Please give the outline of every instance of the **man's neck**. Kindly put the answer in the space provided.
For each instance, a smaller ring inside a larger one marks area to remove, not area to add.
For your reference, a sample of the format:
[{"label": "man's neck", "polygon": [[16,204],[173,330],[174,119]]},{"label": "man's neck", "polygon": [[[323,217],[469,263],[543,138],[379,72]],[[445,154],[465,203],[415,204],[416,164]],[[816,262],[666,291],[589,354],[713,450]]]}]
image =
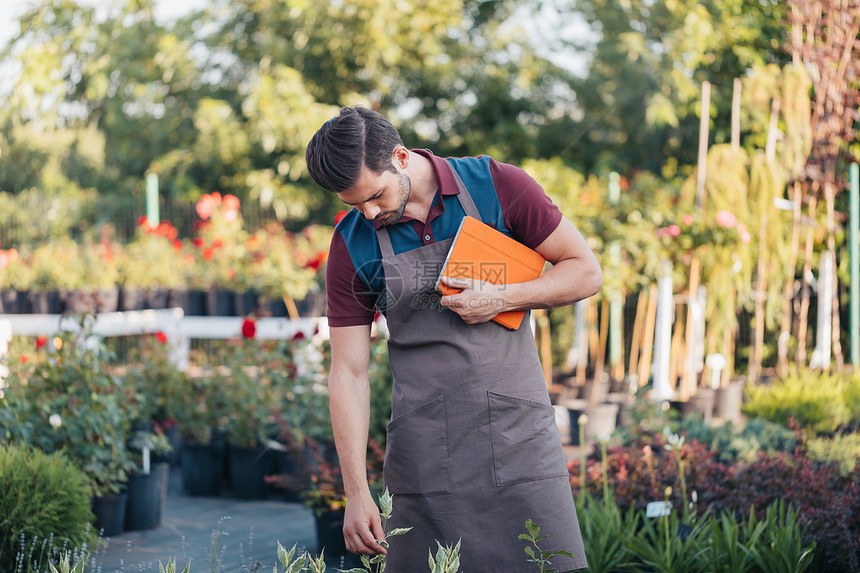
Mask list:
[{"label": "man's neck", "polygon": [[430,160],[417,153],[410,153],[410,157],[407,172],[411,180],[411,193],[404,214],[419,220],[425,222],[439,186],[437,176]]}]

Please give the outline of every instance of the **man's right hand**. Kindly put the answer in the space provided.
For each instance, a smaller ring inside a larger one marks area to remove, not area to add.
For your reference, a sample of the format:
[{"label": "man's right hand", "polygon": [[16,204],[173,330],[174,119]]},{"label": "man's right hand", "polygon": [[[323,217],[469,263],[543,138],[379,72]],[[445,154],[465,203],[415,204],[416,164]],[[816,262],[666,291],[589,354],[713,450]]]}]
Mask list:
[{"label": "man's right hand", "polygon": [[357,497],[349,497],[346,505],[343,531],[346,547],[350,552],[369,555],[385,554],[386,550],[376,541],[384,538],[384,532],[382,526],[379,510],[369,491]]}]

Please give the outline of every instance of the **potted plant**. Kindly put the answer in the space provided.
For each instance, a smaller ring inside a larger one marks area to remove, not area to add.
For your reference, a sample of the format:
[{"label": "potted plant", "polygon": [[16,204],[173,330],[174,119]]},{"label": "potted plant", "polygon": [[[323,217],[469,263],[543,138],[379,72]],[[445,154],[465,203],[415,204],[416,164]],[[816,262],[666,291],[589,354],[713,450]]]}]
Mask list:
[{"label": "potted plant", "polygon": [[86,273],[80,277],[78,282],[71,284],[66,303],[67,310],[79,313],[110,312],[116,311],[118,307],[118,290],[119,272],[118,257],[121,247],[106,239],[98,242],[86,241],[78,246],[76,258]]},{"label": "potted plant", "polygon": [[27,295],[30,279],[30,269],[16,249],[11,248],[4,250],[0,249],[0,313],[9,314],[23,314],[30,312],[30,303]]},{"label": "potted plant", "polygon": [[160,524],[166,498],[169,468],[168,455],[172,448],[166,437],[162,434],[143,432],[137,432],[129,442],[129,448],[135,458],[136,468],[129,478],[127,491],[128,497],[124,529],[128,531],[149,530]]},{"label": "potted plant", "polygon": [[202,370],[181,379],[183,386],[176,390],[186,398],[184,408],[176,414],[179,429],[180,449],[179,455],[183,487],[190,496],[219,496],[222,491],[226,452],[225,448],[224,433],[228,417],[223,405],[224,399],[223,389],[217,385],[217,379],[210,373]]},{"label": "potted plant", "polygon": [[177,237],[177,231],[168,221],[163,221],[156,225],[150,225],[146,217],[141,217],[138,222],[134,238],[123,251],[120,263],[120,280],[121,288],[120,310],[139,310],[145,308],[164,308],[168,305],[169,294],[172,289],[181,289],[185,286],[183,273],[178,271],[184,266],[183,244]]},{"label": "potted plant", "polygon": [[247,233],[243,227],[239,199],[232,195],[221,196],[218,192],[202,195],[195,206],[200,219],[195,226],[196,232],[193,242],[196,248],[195,255],[195,271],[199,276],[199,282],[207,291],[207,314],[215,316],[233,315],[235,311],[235,293],[237,270],[245,255],[245,244]]},{"label": "potted plant", "polygon": [[317,270],[306,265],[307,261],[302,253],[300,244],[295,235],[288,233],[280,224],[271,224],[261,229],[257,230],[249,241],[246,262],[248,275],[255,277],[255,287],[260,293],[259,305],[264,314],[273,316],[298,315],[298,311],[293,301],[305,298],[312,289],[319,288],[317,281]]},{"label": "potted plant", "polygon": [[58,238],[37,247],[27,259],[31,271],[29,288],[33,312],[40,314],[61,314],[65,309],[65,298],[69,290],[85,284],[86,270],[80,257],[77,244],[69,238]]},{"label": "potted plant", "polygon": [[124,487],[134,464],[125,445],[125,438],[130,427],[128,405],[131,400],[110,370],[107,350],[88,330],[85,323],[81,333],[65,333],[54,336],[50,345],[45,345],[38,355],[10,371],[4,390],[6,405],[13,413],[15,423],[10,425],[11,442],[30,445],[46,452],[61,451],[87,475],[93,502],[93,512],[100,518],[97,524],[105,529],[105,536],[122,532],[125,503]]}]

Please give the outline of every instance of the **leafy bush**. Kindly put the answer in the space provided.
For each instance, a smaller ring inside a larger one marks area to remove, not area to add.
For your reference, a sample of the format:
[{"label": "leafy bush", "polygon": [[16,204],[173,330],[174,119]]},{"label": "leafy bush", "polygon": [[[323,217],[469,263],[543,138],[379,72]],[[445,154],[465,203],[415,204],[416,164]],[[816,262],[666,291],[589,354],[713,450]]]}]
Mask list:
[{"label": "leafy bush", "polygon": [[841,428],[860,422],[860,381],[859,375],[831,374],[809,371],[805,371],[776,381],[769,385],[747,386],[745,401],[742,407],[743,412],[751,417],[757,417],[786,426],[792,418],[803,427],[811,429],[819,433],[831,433]]},{"label": "leafy bush", "polygon": [[763,455],[756,462],[740,467],[722,489],[722,496],[714,499],[711,507],[715,510],[723,510],[746,516],[752,508],[760,512],[774,502],[783,500],[799,512],[798,519],[803,531],[804,542],[817,542],[814,570],[822,573],[860,570],[860,501],[860,475],[856,472],[848,476],[842,476],[837,463],[821,463],[809,458],[803,449],[799,448],[792,454]]},{"label": "leafy bush", "polygon": [[[684,482],[680,478],[677,458],[668,450],[664,434],[650,436],[644,435],[632,445],[609,447],[605,461],[595,452],[586,461],[586,490],[594,497],[603,498],[603,464],[605,463],[608,485],[622,511],[632,507],[642,510],[648,502],[663,500],[667,488],[672,488],[668,496],[674,507],[691,507],[700,518],[706,511],[725,512],[746,520],[754,509],[760,516],[773,503],[783,500],[797,511],[804,544],[817,544],[813,569],[820,572],[855,571],[860,569],[860,471],[843,476],[837,463],[822,463],[813,459],[801,446],[791,452],[761,453],[755,461],[728,465],[718,461],[716,453],[694,440],[679,446],[684,468]],[[579,463],[570,466],[572,488],[578,493],[581,481]],[[683,499],[679,485],[685,486],[691,499]]]},{"label": "leafy bush", "polygon": [[797,444],[795,433],[786,427],[758,418],[748,420],[739,432],[730,421],[718,426],[713,426],[705,422],[701,416],[687,416],[681,419],[678,431],[686,436],[689,441],[695,440],[705,445],[714,452],[717,460],[729,464],[738,461],[752,462],[758,459],[759,452],[792,452]]},{"label": "leafy bush", "polygon": [[841,475],[848,477],[852,472],[860,473],[860,469],[857,465],[860,461],[860,434],[855,433],[843,435],[837,435],[832,438],[810,438],[806,443],[809,456],[817,460],[825,462],[833,462],[839,465]]},{"label": "leafy bush", "polygon": [[[27,568],[33,567],[37,569],[51,556],[51,549],[58,547],[76,547],[92,543],[95,535],[89,524],[95,519],[90,510],[88,482],[86,476],[63,455],[58,453],[48,454],[28,447],[0,446],[0,555],[0,571],[16,571],[16,558],[22,546],[22,539],[31,540],[38,550],[26,554]],[[39,546],[40,541],[50,539],[53,547]]]},{"label": "leafy bush", "polygon": [[134,465],[125,446],[125,440],[130,430],[129,409],[131,401],[109,370],[108,357],[99,340],[90,336],[85,328],[79,335],[65,334],[54,337],[50,360],[43,357],[25,362],[10,356],[10,373],[0,405],[8,425],[6,434],[0,438],[12,444],[36,447],[45,452],[61,451],[87,475],[93,496],[116,494],[120,491]]}]

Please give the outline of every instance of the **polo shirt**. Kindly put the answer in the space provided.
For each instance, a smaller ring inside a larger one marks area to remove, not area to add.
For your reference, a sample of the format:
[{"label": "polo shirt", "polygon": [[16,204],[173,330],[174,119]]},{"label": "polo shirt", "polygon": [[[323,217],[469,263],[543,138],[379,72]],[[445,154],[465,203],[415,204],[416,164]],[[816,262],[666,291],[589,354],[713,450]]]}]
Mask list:
[{"label": "polo shirt", "polygon": [[[532,249],[537,247],[555,230],[563,216],[537,182],[520,168],[496,161],[488,156],[443,159],[434,155],[429,150],[410,150],[429,159],[440,184],[425,222],[404,215],[397,224],[388,226],[394,252],[398,254],[453,237],[456,233],[465,214],[458,200],[459,189],[453,175],[445,164],[446,161],[456,170],[473,199],[484,222]],[[330,326],[339,327],[371,324],[378,309],[384,313],[385,287],[380,250],[376,235],[380,222],[367,219],[353,207],[335,227],[326,266],[327,319]]]}]

